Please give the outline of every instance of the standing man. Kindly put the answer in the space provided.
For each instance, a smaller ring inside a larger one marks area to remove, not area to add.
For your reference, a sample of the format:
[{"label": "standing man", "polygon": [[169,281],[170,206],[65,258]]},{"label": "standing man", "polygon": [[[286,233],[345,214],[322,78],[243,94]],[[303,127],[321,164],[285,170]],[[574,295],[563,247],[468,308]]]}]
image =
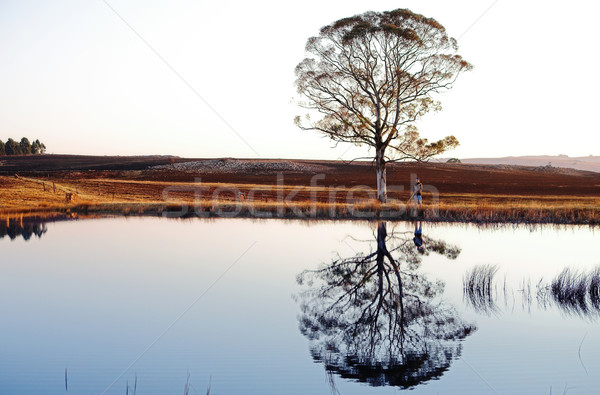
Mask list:
[{"label": "standing man", "polygon": [[417,176],[415,184],[413,188],[413,192],[414,200],[416,205],[420,210],[422,207],[422,196],[423,184],[421,183],[419,178]]}]

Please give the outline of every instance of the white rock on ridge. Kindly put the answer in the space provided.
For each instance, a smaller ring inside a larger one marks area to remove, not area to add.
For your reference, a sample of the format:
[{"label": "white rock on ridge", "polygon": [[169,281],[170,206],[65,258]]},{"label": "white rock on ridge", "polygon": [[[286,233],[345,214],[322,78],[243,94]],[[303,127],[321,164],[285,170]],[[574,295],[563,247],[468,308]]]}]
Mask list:
[{"label": "white rock on ridge", "polygon": [[229,173],[239,171],[261,172],[284,171],[296,171],[300,172],[313,171],[324,171],[328,167],[321,165],[311,165],[290,161],[265,161],[257,160],[251,161],[247,160],[227,159],[209,159],[205,160],[201,160],[162,165],[154,166],[150,169],[163,170],[176,170],[188,172],[196,172]]}]

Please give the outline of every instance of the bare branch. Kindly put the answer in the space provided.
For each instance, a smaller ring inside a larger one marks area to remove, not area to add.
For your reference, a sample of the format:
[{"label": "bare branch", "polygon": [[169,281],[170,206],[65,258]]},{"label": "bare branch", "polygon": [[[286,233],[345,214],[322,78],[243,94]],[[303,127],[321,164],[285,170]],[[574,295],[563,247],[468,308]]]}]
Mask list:
[{"label": "bare branch", "polygon": [[380,195],[380,187],[385,188],[385,163],[399,160],[425,160],[459,145],[455,137],[449,136],[435,143],[429,143],[419,135],[413,123],[431,111],[438,111],[441,107],[432,97],[451,88],[461,73],[473,67],[457,53],[456,40],[448,36],[444,27],[436,21],[404,9],[385,12],[370,12],[339,20],[321,29],[319,36],[308,39],[306,47],[309,56],[296,67],[296,84],[298,93],[308,100],[300,106],[321,116],[314,121],[306,117],[304,124],[299,116],[296,123],[304,130],[317,130],[335,141],[364,145],[374,148],[378,177],[378,199],[385,199],[385,191]]}]

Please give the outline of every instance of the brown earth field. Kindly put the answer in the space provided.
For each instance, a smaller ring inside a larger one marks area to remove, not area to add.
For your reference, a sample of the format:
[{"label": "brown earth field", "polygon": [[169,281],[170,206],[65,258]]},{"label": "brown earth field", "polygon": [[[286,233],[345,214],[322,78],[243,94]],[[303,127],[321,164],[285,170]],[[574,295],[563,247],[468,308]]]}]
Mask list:
[{"label": "brown earth field", "polygon": [[[0,157],[0,217],[31,216],[140,215],[191,216],[239,216],[260,217],[406,220],[416,217],[434,221],[460,221],[484,223],[549,223],[600,224],[600,173],[549,167],[431,163],[396,163],[388,166],[387,175],[389,203],[383,204],[375,202],[375,171],[371,162],[267,159],[194,159],[164,156],[105,156],[37,155],[38,156]],[[418,174],[425,187],[423,208],[418,210],[412,205],[406,205],[409,198],[411,181]],[[72,201],[65,200],[68,193],[75,195]]]}]

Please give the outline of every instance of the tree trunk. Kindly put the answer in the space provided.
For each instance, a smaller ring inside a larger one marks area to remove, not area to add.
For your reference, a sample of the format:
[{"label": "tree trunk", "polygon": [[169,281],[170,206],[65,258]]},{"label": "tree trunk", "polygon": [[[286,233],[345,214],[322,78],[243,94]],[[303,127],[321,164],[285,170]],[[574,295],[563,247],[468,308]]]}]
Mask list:
[{"label": "tree trunk", "polygon": [[377,198],[380,203],[385,203],[387,199],[386,176],[386,165],[384,155],[384,148],[376,148],[376,172]]},{"label": "tree trunk", "polygon": [[384,293],[383,279],[384,275],[384,263],[386,246],[385,245],[387,235],[385,222],[379,222],[378,226],[377,239],[377,253],[376,258],[377,266],[378,286],[379,304],[379,308],[383,305],[384,299],[383,297]]}]

